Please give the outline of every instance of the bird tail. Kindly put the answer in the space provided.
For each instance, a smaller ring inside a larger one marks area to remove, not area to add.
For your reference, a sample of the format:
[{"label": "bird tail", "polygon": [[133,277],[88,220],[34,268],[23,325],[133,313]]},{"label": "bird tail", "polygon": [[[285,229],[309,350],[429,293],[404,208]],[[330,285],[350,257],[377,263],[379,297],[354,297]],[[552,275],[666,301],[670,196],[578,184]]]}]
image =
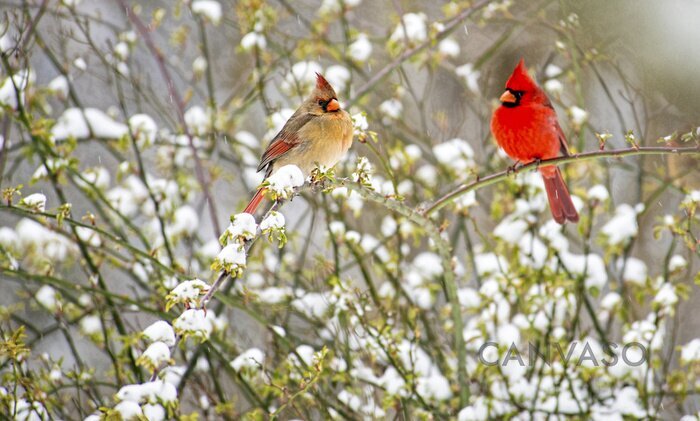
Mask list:
[{"label": "bird tail", "polygon": [[254,214],[260,204],[264,198],[264,196],[266,189],[264,188],[259,188],[249,203],[246,207],[243,212],[245,213]]},{"label": "bird tail", "polygon": [[555,221],[560,224],[564,224],[567,220],[573,223],[579,222],[579,216],[574,206],[569,192],[558,167],[544,167],[539,170],[542,173],[546,191],[548,198],[551,212]]}]

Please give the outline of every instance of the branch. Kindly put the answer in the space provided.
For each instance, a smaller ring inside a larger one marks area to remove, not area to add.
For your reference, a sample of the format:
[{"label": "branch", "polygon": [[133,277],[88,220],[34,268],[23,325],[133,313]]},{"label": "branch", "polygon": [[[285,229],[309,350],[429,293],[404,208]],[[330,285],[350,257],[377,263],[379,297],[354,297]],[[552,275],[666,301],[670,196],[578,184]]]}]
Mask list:
[{"label": "branch", "polygon": [[464,10],[459,14],[447,21],[443,30],[434,38],[430,38],[421,44],[411,49],[406,50],[383,68],[374,74],[371,79],[364,84],[349,101],[349,106],[353,105],[374,88],[374,86],[387,76],[404,62],[429,47],[435,45],[436,42],[441,40],[451,33],[462,21],[477,11],[491,2],[493,0],[482,0],[472,6]]},{"label": "branch", "polygon": [[469,184],[463,184],[440,198],[421,212],[422,216],[429,217],[462,195],[474,190],[497,183],[507,178],[510,174],[514,174],[523,171],[536,169],[540,166],[547,165],[559,165],[574,162],[579,162],[604,158],[619,158],[628,156],[645,155],[663,155],[667,154],[688,155],[700,155],[700,145],[693,147],[634,147],[622,149],[594,151],[543,160],[523,165],[513,170],[506,170],[481,178],[477,177],[477,181]]},{"label": "branch", "polygon": [[208,182],[205,177],[204,170],[196,148],[194,142],[193,136],[185,120],[185,113],[184,111],[185,103],[176,88],[162,54],[155,44],[148,28],[143,22],[133,11],[125,0],[117,0],[124,10],[127,17],[132,23],[143,38],[149,51],[155,58],[159,69],[167,87],[170,98],[175,102],[178,119],[188,140],[189,147],[193,156],[196,177],[201,187],[209,208],[210,216],[215,232],[221,232],[216,211],[215,203],[210,192]]},{"label": "branch", "polygon": [[[206,295],[200,300],[200,308],[205,309],[206,305],[211,299],[215,293],[220,287],[224,281],[228,279],[230,274],[225,270],[220,273],[218,278],[210,288]],[[259,226],[255,237],[245,243],[244,249],[246,255],[248,257],[249,251],[255,242],[262,234]],[[285,202],[279,201],[274,201],[270,208],[260,220],[262,222],[269,216],[271,212],[275,211]],[[296,191],[293,196],[299,195],[299,191]]]},{"label": "branch", "polygon": [[450,307],[453,326],[454,346],[457,357],[457,373],[460,386],[460,404],[463,408],[468,404],[470,394],[469,387],[470,383],[466,365],[466,347],[463,335],[463,323],[460,305],[457,292],[457,283],[452,265],[452,251],[450,243],[442,237],[439,229],[432,220],[401,202],[369,189],[359,183],[344,179],[337,179],[337,185],[346,187],[357,192],[365,199],[378,203],[390,210],[395,211],[426,231],[429,237],[434,243],[443,265],[443,279],[446,297]]}]

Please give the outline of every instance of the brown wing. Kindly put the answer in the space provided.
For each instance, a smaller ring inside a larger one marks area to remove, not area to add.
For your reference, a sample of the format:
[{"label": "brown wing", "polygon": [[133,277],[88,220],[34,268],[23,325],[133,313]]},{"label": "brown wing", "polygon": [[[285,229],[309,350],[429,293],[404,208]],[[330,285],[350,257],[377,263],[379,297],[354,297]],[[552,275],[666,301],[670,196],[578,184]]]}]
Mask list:
[{"label": "brown wing", "polygon": [[307,113],[303,113],[299,108],[294,114],[285,124],[278,134],[273,139],[268,146],[263,154],[259,165],[256,171],[261,171],[270,165],[278,158],[286,153],[301,142],[298,136],[299,130],[314,116]]}]

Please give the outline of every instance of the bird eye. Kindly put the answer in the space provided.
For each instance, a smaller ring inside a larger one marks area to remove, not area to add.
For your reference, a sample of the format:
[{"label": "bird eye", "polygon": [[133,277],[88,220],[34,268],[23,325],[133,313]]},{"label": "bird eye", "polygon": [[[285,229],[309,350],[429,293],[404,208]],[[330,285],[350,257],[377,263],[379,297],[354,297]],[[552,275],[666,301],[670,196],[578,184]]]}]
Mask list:
[{"label": "bird eye", "polygon": [[319,106],[324,106],[325,104],[325,102],[323,100],[319,100],[318,103]]}]

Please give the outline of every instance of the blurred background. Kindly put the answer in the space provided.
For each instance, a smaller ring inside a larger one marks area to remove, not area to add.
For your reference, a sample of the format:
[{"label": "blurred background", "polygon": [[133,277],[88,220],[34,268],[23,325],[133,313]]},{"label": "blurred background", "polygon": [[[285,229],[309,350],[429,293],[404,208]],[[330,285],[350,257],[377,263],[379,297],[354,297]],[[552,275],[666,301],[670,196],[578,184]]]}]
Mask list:
[{"label": "blurred background", "polygon": [[[46,210],[57,215],[65,198],[74,220],[96,225],[120,240],[72,234],[65,226],[4,206],[1,215],[3,334],[24,324],[35,370],[92,370],[87,404],[67,386],[52,414],[67,419],[83,417],[110,403],[121,382],[148,379],[147,369],[118,375],[115,360],[140,354],[136,333],[159,317],[168,320],[164,298],[179,279],[216,279],[209,266],[230,216],[241,211],[263,177],[255,172],[261,152],[309,91],[317,70],[330,80],[357,127],[356,141],[348,157],[335,168],[337,177],[350,177],[358,157],[365,156],[373,163],[375,190],[418,210],[461,185],[511,166],[489,133],[490,116],[510,74],[521,57],[553,102],[574,152],[598,150],[602,134],[608,149],[636,146],[695,146],[700,122],[700,28],[700,3],[694,0],[548,1],[470,1],[352,0],[128,1],[0,1],[3,60],[0,121],[0,189],[23,185],[22,196],[37,192],[47,195]],[[179,388],[182,412],[236,418],[257,408],[245,388],[258,389],[267,406],[278,406],[288,398],[263,379],[241,381],[241,373],[229,373],[219,384],[210,380],[220,366],[251,347],[263,348],[275,381],[297,383],[274,368],[299,344],[335,346],[322,319],[329,314],[293,291],[332,291],[339,278],[353,287],[359,303],[391,278],[413,290],[408,272],[420,254],[432,250],[426,234],[386,208],[337,188],[331,195],[307,191],[283,207],[290,242],[280,249],[261,240],[251,250],[248,273],[211,309],[218,323],[216,351],[190,343],[172,354],[177,366],[194,373],[194,384]],[[672,371],[680,366],[677,348],[700,335],[700,322],[693,310],[700,303],[694,282],[698,269],[696,216],[678,206],[700,183],[698,156],[657,155],[566,164],[566,179],[582,208],[583,222],[563,229],[567,251],[601,256],[605,278],[599,291],[587,291],[595,308],[573,331],[589,336],[606,292],[618,291],[623,303],[601,323],[612,339],[620,341],[633,323],[660,309],[652,301],[661,283],[672,283],[682,300],[667,319],[657,384],[671,386]],[[505,221],[518,219],[516,199],[532,200],[528,182],[514,178],[456,201],[433,218],[453,247],[458,286],[478,290],[488,277],[478,267],[478,257],[493,252],[511,261],[526,252],[493,232]],[[441,286],[430,286],[428,307],[409,292],[403,300],[380,292],[365,328],[395,317],[406,323],[401,333],[421,344],[436,361],[454,350]],[[625,203],[635,207],[637,232],[618,245],[600,234]],[[455,396],[412,406],[428,413],[453,417],[462,408],[456,378],[447,361],[442,367]],[[675,417],[698,410],[696,399],[683,400],[666,396],[646,416]],[[571,274],[522,271],[510,275],[520,277],[566,283]],[[333,394],[351,381],[341,376],[319,385],[314,399]],[[534,236],[551,219],[546,208],[523,219]],[[22,118],[9,77],[10,70],[20,82],[28,124]],[[340,400],[346,416],[382,418]],[[384,389],[357,395],[377,407],[388,394]],[[326,417],[328,412],[283,411],[282,418]],[[603,185],[610,198],[595,205],[590,187]],[[36,291],[46,284],[56,290],[48,305]],[[283,341],[268,329],[279,324],[290,334]],[[678,270],[668,267],[675,255],[685,260]],[[324,295],[322,309],[339,304]],[[465,324],[481,310],[463,312]],[[393,400],[385,411],[401,413]],[[367,367],[384,364],[369,356]],[[117,314],[123,316],[123,326],[114,327]],[[110,295],[90,292],[107,286]],[[64,386],[76,382],[64,373]],[[416,333],[433,329],[435,337]],[[29,217],[40,225],[21,224]],[[471,384],[475,396],[483,385]]]}]

